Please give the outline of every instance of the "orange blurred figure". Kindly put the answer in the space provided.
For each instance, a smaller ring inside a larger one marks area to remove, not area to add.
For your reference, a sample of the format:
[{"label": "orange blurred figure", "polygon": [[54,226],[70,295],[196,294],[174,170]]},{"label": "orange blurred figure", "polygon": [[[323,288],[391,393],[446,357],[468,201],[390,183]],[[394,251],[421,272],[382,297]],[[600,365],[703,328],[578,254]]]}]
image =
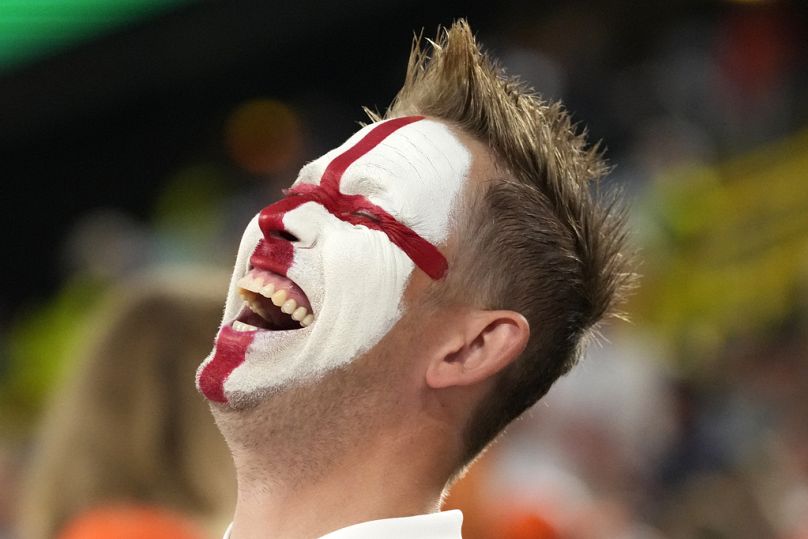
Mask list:
[{"label": "orange blurred figure", "polygon": [[140,539],[144,538],[155,539],[202,539],[204,535],[192,522],[172,512],[148,506],[122,505],[93,509],[78,516],[58,535],[58,539]]},{"label": "orange blurred figure", "polygon": [[546,520],[542,518],[537,514],[530,512],[519,512],[515,511],[507,515],[500,524],[498,532],[496,536],[502,539],[559,539],[561,537],[555,528]]}]

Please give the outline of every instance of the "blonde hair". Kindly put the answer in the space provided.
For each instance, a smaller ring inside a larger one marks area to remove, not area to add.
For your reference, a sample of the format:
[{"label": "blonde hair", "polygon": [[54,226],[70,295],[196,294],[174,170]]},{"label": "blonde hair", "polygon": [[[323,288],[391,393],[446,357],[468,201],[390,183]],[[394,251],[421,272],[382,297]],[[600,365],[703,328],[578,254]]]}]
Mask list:
[{"label": "blonde hair", "polygon": [[419,37],[414,41],[404,84],[385,114],[385,118],[420,114],[446,121],[488,146],[500,175],[485,179],[483,187],[470,195],[458,220],[459,244],[445,282],[434,284],[434,292],[444,300],[471,302],[485,308],[516,310],[526,317],[532,328],[529,344],[520,359],[499,376],[494,393],[482,403],[466,430],[467,461],[484,448],[508,423],[544,395],[554,381],[572,367],[601,318],[616,314],[615,308],[634,281],[625,252],[624,212],[619,209],[615,196],[602,196],[592,188],[608,171],[597,145],[589,147],[584,133],[577,132],[561,103],[547,103],[516,78],[508,76],[480,49],[467,23],[461,19],[423,48]]},{"label": "blonde hair", "polygon": [[53,400],[44,420],[35,454],[30,463],[20,518],[20,536],[24,539],[54,538],[66,522],[86,510],[109,503],[131,503],[153,505],[183,513],[221,528],[235,501],[234,475],[229,452],[210,415],[207,404],[195,390],[194,373],[200,361],[209,352],[221,313],[221,297],[226,287],[226,276],[191,274],[184,270],[181,275],[146,279],[123,286],[111,293],[109,302],[96,319],[98,329],[86,352],[76,359],[72,375]]}]

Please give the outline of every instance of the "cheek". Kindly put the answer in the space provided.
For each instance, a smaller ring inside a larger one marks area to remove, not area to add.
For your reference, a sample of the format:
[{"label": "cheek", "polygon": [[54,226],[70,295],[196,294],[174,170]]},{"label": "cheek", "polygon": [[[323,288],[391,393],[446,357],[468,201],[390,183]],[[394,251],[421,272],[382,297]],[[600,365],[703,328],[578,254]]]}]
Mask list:
[{"label": "cheek", "polygon": [[399,317],[402,297],[407,281],[413,270],[414,266],[410,259],[399,249],[392,244],[384,233],[374,230],[350,228],[331,235],[323,243],[324,311],[321,321],[340,327],[342,333],[364,341],[370,347],[386,333]]},{"label": "cheek", "polygon": [[387,300],[394,299],[398,302],[406,280],[412,271],[413,265],[409,258],[380,231],[361,228],[347,231],[339,231],[324,242],[322,254],[327,290],[331,285],[340,289],[342,284],[349,284],[359,290],[383,293]]},{"label": "cheek", "polygon": [[233,319],[237,315],[241,308],[242,302],[238,294],[237,281],[246,273],[250,258],[258,242],[262,236],[258,223],[258,218],[256,215],[250,222],[246,228],[240,244],[228,291],[228,294],[223,321],[227,321]]}]

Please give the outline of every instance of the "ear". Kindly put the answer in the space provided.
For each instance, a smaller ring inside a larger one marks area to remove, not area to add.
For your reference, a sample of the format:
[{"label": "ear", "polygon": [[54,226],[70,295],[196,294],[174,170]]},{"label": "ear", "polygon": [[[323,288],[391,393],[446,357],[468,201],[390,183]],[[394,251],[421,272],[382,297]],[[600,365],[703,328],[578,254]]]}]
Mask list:
[{"label": "ear", "polygon": [[455,327],[440,354],[436,354],[426,370],[426,384],[433,389],[472,385],[489,379],[513,362],[525,348],[530,332],[529,324],[522,314],[512,311],[506,310],[488,311],[477,310],[465,314],[460,322]]}]

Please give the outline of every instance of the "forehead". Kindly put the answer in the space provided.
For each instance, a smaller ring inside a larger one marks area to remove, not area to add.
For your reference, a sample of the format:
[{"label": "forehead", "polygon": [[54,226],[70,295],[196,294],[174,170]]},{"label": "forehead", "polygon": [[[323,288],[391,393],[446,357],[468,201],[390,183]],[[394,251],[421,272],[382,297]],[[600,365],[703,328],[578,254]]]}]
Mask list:
[{"label": "forehead", "polygon": [[[431,119],[422,119],[396,129],[367,151],[351,161],[341,178],[339,189],[343,194],[364,196],[413,228],[427,240],[435,242],[445,240],[451,211],[468,178],[471,161],[470,150],[446,124]],[[296,183],[319,183],[324,172],[331,162],[368,144],[369,133],[380,124],[371,124],[358,131],[344,143],[304,167]]]}]

